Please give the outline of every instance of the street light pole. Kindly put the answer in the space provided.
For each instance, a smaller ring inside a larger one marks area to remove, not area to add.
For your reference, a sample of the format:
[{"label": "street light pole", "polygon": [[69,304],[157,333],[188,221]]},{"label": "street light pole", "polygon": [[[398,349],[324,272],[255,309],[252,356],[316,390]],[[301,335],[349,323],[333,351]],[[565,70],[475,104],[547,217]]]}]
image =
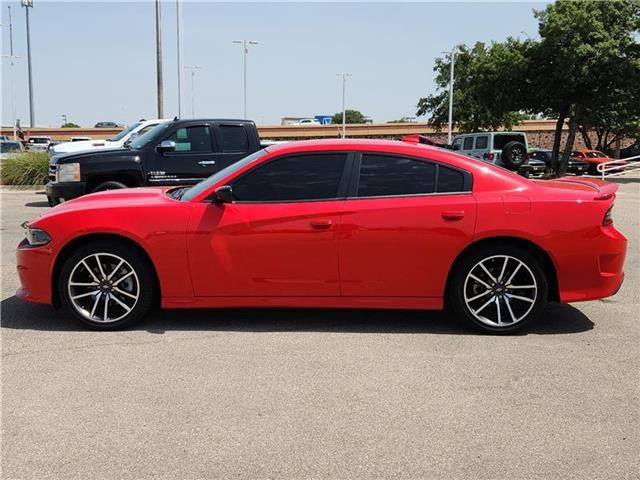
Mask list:
[{"label": "street light pole", "polygon": [[244,40],[234,40],[233,43],[237,44],[241,44],[243,47],[243,116],[245,120],[247,117],[247,61],[248,47],[251,45],[258,45],[258,41]]},{"label": "street light pole", "polygon": [[14,91],[14,86],[15,82],[14,77],[14,59],[20,59],[21,57],[14,55],[13,44],[12,25],[11,6],[8,6],[9,34],[9,42],[10,46],[9,55],[3,55],[3,58],[8,58],[10,62],[9,81],[9,85],[11,101],[12,129],[13,127],[13,140],[16,141],[16,105]]},{"label": "street light pole", "polygon": [[30,126],[31,128],[35,127],[35,120],[33,96],[32,66],[31,55],[30,31],[29,12],[29,8],[33,8],[33,0],[21,0],[21,5],[25,8],[26,18],[27,53],[28,73],[29,102],[30,120]]},{"label": "street light pole", "polygon": [[178,77],[177,81],[178,99],[178,117],[182,117],[182,83],[183,77],[182,54],[182,29],[181,0],[176,0],[176,20],[177,42],[177,57]]},{"label": "street light pole", "polygon": [[453,110],[453,98],[454,80],[454,76],[455,60],[456,50],[452,49],[450,53],[450,71],[449,94],[448,119],[448,144],[451,145],[452,141],[452,132]]},{"label": "street light pole", "polygon": [[341,73],[337,76],[342,76],[342,139],[345,139],[346,135],[346,103],[345,99],[346,95],[346,78],[352,75],[348,73]]},{"label": "street light pole", "polygon": [[183,68],[191,70],[191,114],[192,118],[195,118],[195,71],[203,68],[197,65],[192,66],[186,66]]},{"label": "street light pole", "polygon": [[163,103],[163,86],[162,63],[161,29],[161,11],[160,0],[156,0],[155,5],[156,38],[156,58],[157,80],[157,110],[158,118],[164,118]]}]

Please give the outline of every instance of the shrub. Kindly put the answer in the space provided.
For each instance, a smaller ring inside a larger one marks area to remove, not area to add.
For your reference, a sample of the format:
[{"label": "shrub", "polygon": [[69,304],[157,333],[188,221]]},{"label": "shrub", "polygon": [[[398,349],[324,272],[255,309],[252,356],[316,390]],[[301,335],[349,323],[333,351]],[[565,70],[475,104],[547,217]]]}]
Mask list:
[{"label": "shrub", "polygon": [[47,183],[48,173],[48,154],[45,152],[25,152],[13,155],[0,162],[0,180],[3,185],[43,185]]}]

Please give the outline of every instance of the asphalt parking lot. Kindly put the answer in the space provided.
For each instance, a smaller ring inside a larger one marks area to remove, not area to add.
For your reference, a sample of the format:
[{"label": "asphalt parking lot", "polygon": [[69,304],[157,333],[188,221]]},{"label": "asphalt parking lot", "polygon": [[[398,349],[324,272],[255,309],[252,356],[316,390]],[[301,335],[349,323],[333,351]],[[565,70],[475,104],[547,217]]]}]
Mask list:
[{"label": "asphalt parking lot", "polygon": [[629,239],[625,284],[614,298],[570,305],[550,305],[541,320],[526,334],[508,337],[475,335],[442,314],[408,311],[241,310],[157,312],[133,330],[121,332],[90,332],[51,308],[25,304],[13,297],[18,284],[13,250],[23,235],[18,224],[47,210],[46,197],[33,191],[0,190],[2,217],[2,479],[213,478],[428,478],[433,479],[638,478],[640,450],[640,252],[640,182],[622,184],[613,217],[617,226]]}]

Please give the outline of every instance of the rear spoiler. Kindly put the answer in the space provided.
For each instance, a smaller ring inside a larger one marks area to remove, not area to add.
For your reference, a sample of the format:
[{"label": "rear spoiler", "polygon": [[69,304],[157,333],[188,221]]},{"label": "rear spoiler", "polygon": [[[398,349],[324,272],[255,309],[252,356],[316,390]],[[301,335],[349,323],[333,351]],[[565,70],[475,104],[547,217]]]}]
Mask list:
[{"label": "rear spoiler", "polygon": [[571,177],[565,177],[557,180],[560,181],[570,183],[577,183],[591,187],[597,192],[593,200],[607,200],[613,198],[619,187],[616,183],[607,182],[597,179],[587,179]]}]

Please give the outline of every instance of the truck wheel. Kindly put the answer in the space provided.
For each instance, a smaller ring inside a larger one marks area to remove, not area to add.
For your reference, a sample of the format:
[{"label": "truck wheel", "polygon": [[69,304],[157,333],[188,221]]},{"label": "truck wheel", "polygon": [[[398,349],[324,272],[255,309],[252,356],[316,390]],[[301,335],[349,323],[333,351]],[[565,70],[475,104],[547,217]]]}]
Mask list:
[{"label": "truck wheel", "polygon": [[527,151],[524,143],[513,141],[507,143],[502,150],[501,159],[503,164],[508,168],[516,172],[520,167],[526,163],[527,159]]},{"label": "truck wheel", "polygon": [[59,198],[49,197],[47,197],[48,203],[50,207],[53,207],[59,204],[60,202]]},{"label": "truck wheel", "polygon": [[111,190],[128,188],[127,185],[117,181],[107,181],[97,185],[91,191],[91,193],[99,192],[104,191]]}]

